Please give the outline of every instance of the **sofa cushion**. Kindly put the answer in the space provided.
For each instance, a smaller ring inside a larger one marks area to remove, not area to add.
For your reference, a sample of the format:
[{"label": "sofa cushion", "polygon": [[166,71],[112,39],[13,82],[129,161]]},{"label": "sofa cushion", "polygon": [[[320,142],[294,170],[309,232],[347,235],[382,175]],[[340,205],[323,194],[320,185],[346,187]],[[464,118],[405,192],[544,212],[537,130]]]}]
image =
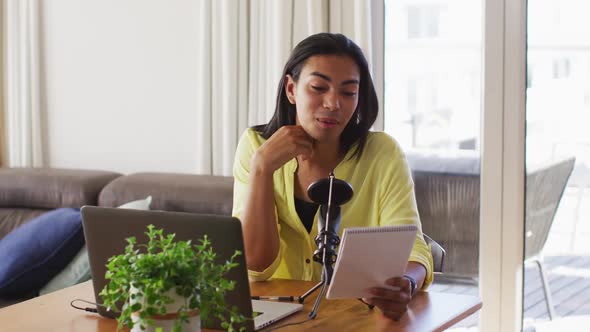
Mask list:
[{"label": "sofa cushion", "polygon": [[137,200],[125,203],[119,206],[118,208],[126,209],[145,210],[150,210],[150,206],[152,201],[152,197],[151,195],[143,199]]},{"label": "sofa cushion", "polygon": [[74,207],[78,208],[84,205],[97,205],[98,196],[103,187],[121,174],[112,172],[88,170],[62,169],[38,168],[0,168],[0,207],[14,207],[52,209],[63,207]]},{"label": "sofa cushion", "polygon": [[117,178],[108,184],[102,191],[99,197],[99,206],[113,207],[151,194],[153,198],[151,206],[151,210],[159,210],[224,215],[231,215],[233,198],[233,177],[186,174],[162,173],[137,173]]},{"label": "sofa cushion", "polygon": [[39,295],[44,295],[64,288],[69,287],[88,280],[92,278],[91,277],[89,262],[87,247],[84,245],[78,252],[69,264],[67,265],[44,286],[39,290]]},{"label": "sofa cushion", "polygon": [[[84,245],[68,265],[63,269],[44,286],[39,292],[40,296],[46,294],[68,287],[72,286],[90,279],[91,275],[87,247]],[[147,198],[139,200],[132,201],[119,206],[119,208],[143,210],[149,210],[152,198],[150,195]]]},{"label": "sofa cushion", "polygon": [[21,296],[27,294],[32,290],[38,290],[69,263],[82,247],[84,242],[80,210],[71,208],[61,208],[46,213],[23,225],[10,233],[0,241],[0,252],[3,256],[0,262],[0,296]]}]

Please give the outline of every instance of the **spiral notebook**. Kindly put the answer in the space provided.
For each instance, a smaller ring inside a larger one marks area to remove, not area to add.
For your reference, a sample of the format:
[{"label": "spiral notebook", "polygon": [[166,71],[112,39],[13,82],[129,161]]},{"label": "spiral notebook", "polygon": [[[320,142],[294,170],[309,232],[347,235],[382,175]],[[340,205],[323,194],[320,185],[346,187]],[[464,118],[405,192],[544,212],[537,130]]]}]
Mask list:
[{"label": "spiral notebook", "polygon": [[390,278],[403,275],[415,240],[417,229],[417,225],[397,225],[393,226],[350,228],[344,229],[332,278],[327,294],[327,299],[373,297],[368,290],[372,287],[380,287],[394,289],[396,288],[386,285],[385,281]]}]

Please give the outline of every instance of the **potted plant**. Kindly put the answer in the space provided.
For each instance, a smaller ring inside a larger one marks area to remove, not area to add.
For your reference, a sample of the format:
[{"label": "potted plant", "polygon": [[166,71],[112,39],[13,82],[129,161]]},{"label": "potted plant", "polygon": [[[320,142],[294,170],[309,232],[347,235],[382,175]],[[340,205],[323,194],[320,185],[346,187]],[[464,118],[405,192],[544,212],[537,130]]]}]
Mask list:
[{"label": "potted plant", "polygon": [[[225,303],[224,296],[227,291],[233,290],[235,282],[224,279],[224,275],[238,264],[233,260],[242,253],[236,251],[231,259],[222,264],[215,264],[216,255],[206,235],[198,244],[193,244],[189,241],[174,241],[175,234],[164,235],[162,229],[156,230],[153,225],[149,225],[146,234],[149,240],[147,245],[136,244],[136,237],[127,238],[127,245],[123,254],[111,257],[107,265],[106,279],[110,280],[100,293],[104,303],[109,309],[121,313],[117,320],[119,329],[125,325],[134,331],[156,330],[181,331],[185,330],[200,331],[200,320],[207,321],[214,318],[221,319],[224,330],[235,331],[237,326],[247,319],[238,313],[237,308],[228,309]],[[225,319],[229,313],[229,321]],[[118,304],[123,304],[120,310]]]}]

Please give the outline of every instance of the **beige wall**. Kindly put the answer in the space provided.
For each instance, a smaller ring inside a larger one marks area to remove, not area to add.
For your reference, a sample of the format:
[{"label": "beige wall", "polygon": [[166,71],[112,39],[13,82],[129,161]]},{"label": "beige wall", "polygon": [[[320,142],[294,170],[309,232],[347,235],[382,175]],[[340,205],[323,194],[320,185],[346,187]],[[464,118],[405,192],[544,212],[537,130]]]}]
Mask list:
[{"label": "beige wall", "polygon": [[43,149],[47,155],[46,165],[50,167],[103,169],[128,173],[142,171],[193,172],[197,164],[197,130],[199,102],[196,98],[198,70],[199,43],[197,38],[199,29],[199,1],[174,0],[160,1],[130,0],[67,0],[57,1],[43,0],[41,8],[41,65],[43,72],[42,102],[44,134]]},{"label": "beige wall", "polygon": [[0,1],[0,167],[6,166],[6,136],[4,123],[5,115],[4,86],[4,34],[5,28],[4,11],[4,1]]},{"label": "beige wall", "polygon": [[3,99],[1,95],[0,97],[0,149],[0,167],[4,167],[6,165],[5,156],[5,152],[6,137],[4,127],[4,118]]}]

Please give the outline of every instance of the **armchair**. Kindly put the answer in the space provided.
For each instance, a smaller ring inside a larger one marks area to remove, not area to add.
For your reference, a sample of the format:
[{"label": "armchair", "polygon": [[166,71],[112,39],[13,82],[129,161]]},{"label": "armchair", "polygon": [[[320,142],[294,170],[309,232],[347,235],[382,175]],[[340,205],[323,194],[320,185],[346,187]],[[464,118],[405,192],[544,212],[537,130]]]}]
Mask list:
[{"label": "armchair", "polygon": [[[416,199],[424,233],[429,235],[447,251],[444,275],[453,279],[476,284],[478,277],[479,263],[480,165],[479,152],[468,150],[460,150],[449,152],[408,150],[406,154],[412,173],[415,184]],[[528,166],[526,180],[526,238],[525,258],[527,262],[537,262],[542,270],[540,255],[549,233],[554,216],[574,165],[575,158],[568,158],[537,166]],[[546,295],[548,306],[551,301],[547,286]]]}]

